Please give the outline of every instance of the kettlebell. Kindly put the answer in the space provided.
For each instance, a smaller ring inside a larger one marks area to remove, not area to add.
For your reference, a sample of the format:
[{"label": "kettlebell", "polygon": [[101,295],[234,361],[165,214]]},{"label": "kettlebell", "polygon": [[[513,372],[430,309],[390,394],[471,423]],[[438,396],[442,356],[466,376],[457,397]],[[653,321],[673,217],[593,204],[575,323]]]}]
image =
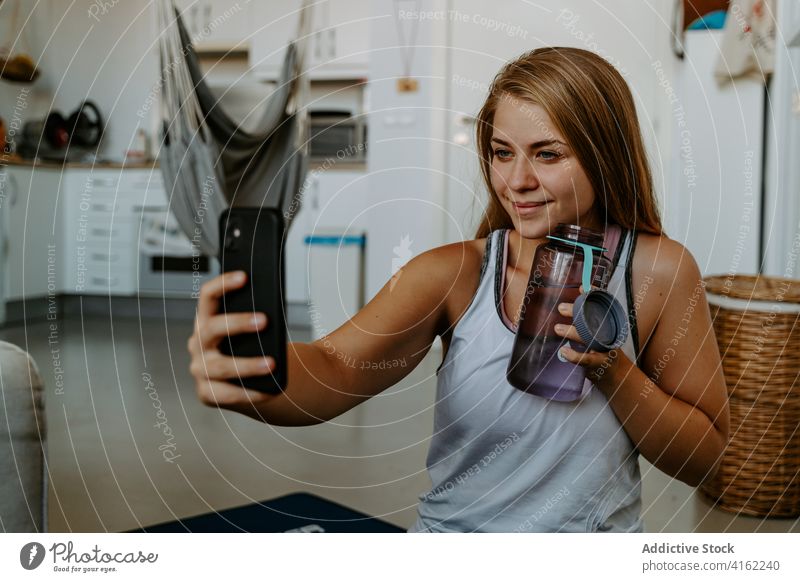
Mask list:
[{"label": "kettlebell", "polygon": [[69,134],[66,121],[61,113],[57,111],[52,111],[45,120],[42,132],[45,141],[54,149],[63,149],[69,142]]},{"label": "kettlebell", "polygon": [[[94,147],[98,145],[101,139],[103,122],[102,117],[98,108],[92,101],[86,100],[72,113],[66,122],[66,125],[71,137],[71,144],[82,147]],[[86,111],[90,112],[92,115],[87,115]]]},{"label": "kettlebell", "polygon": [[[86,100],[66,119],[59,111],[52,111],[45,120],[42,130],[44,140],[53,148],[59,150],[67,146],[91,148],[98,145],[102,135],[103,120],[98,107],[92,101]],[[92,114],[87,115],[86,110]]]}]

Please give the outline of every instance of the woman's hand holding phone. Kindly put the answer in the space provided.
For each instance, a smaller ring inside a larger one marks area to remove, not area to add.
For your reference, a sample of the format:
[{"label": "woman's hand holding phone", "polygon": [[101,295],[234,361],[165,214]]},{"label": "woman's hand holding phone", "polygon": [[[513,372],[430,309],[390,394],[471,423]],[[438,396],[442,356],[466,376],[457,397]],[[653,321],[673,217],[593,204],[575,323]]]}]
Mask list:
[{"label": "woman's hand holding phone", "polygon": [[191,355],[190,371],[195,381],[198,398],[206,405],[252,413],[254,405],[273,399],[274,395],[246,388],[229,382],[231,378],[241,378],[271,374],[275,368],[275,361],[271,356],[257,357],[233,357],[223,354],[219,349],[220,342],[229,336],[255,332],[265,329],[269,323],[264,313],[220,313],[220,301],[225,293],[242,288],[247,282],[247,275],[239,270],[220,275],[201,286],[193,334],[188,340],[188,349]]}]

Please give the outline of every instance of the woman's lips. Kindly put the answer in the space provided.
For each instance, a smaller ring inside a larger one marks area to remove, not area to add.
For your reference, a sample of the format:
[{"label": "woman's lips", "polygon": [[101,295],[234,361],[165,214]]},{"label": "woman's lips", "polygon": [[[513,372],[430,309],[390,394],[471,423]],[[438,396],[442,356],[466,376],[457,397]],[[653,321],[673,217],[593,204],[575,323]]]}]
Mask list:
[{"label": "woman's lips", "polygon": [[517,213],[521,216],[525,216],[534,214],[540,212],[550,201],[534,203],[533,202],[523,203],[513,203],[515,209]]}]

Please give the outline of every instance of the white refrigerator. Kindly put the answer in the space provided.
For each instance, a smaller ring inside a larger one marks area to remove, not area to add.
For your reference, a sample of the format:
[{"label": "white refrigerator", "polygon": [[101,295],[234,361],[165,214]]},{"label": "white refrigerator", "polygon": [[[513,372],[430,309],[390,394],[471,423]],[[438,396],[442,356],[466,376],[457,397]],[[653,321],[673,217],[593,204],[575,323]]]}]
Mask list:
[{"label": "white refrigerator", "polygon": [[703,275],[738,273],[753,274],[758,272],[761,228],[765,90],[762,84],[752,80],[739,80],[720,86],[714,76],[715,62],[719,59],[722,30],[687,31],[685,38],[685,59],[675,63],[673,75],[662,81],[666,91],[674,81],[674,97],[670,98],[671,152],[664,204],[664,224],[668,235],[686,246],[696,259]]}]

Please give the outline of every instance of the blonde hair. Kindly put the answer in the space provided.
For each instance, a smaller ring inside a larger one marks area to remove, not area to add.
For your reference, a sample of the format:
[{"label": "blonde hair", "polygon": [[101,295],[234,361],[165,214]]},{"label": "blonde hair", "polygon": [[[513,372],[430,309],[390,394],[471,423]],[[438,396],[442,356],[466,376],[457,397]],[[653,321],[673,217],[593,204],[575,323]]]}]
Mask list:
[{"label": "blonde hair", "polygon": [[530,51],[504,66],[494,78],[487,98],[477,118],[476,140],[483,179],[490,194],[488,207],[477,230],[476,238],[486,237],[490,231],[500,228],[514,228],[511,219],[501,204],[491,184],[492,139],[494,115],[500,102],[510,97],[541,106],[566,140],[589,179],[595,194],[595,203],[607,222],[616,223],[625,228],[662,235],[662,226],[649,166],[632,95],[624,79],[614,67],[596,53],[576,48],[550,47]]}]

